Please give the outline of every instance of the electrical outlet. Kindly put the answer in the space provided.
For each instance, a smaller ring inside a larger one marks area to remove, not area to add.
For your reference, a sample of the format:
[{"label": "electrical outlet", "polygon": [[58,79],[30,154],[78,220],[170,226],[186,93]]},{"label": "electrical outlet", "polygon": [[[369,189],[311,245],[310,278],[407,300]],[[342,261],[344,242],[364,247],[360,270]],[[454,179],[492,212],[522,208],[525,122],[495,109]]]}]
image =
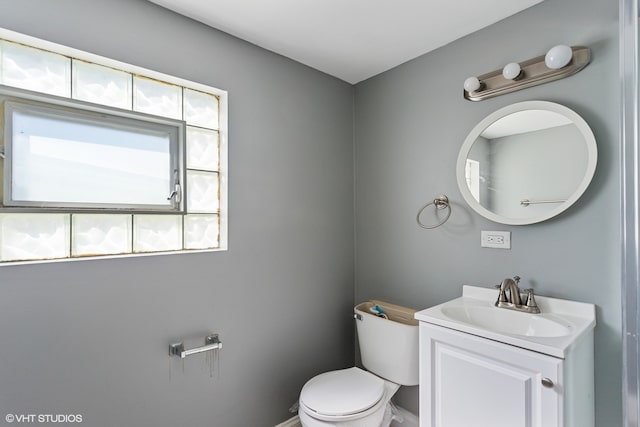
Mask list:
[{"label": "electrical outlet", "polygon": [[511,243],[510,232],[506,231],[489,231],[481,230],[481,247],[495,248],[502,249],[511,249]]},{"label": "electrical outlet", "polygon": [[487,243],[498,244],[504,244],[505,238],[504,240],[504,236],[500,235],[497,235],[489,234],[484,237],[486,237],[486,241]]}]

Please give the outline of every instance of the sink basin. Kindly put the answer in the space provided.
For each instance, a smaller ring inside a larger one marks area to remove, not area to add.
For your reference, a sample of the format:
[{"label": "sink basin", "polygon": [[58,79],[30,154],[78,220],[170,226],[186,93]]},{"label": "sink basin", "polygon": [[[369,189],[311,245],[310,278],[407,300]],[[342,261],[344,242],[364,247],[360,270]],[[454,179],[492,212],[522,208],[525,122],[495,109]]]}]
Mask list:
[{"label": "sink basin", "polygon": [[498,295],[495,289],[463,285],[463,296],[415,313],[415,318],[425,325],[441,327],[511,345],[564,359],[572,347],[591,332],[595,326],[595,305],[541,296],[535,298],[541,311],[540,315],[494,307]]},{"label": "sink basin", "polygon": [[573,332],[573,327],[567,322],[563,322],[541,316],[540,314],[532,314],[494,307],[483,307],[451,306],[453,307],[442,307],[442,313],[451,319],[473,325],[500,333],[536,337],[557,337],[569,335]]}]

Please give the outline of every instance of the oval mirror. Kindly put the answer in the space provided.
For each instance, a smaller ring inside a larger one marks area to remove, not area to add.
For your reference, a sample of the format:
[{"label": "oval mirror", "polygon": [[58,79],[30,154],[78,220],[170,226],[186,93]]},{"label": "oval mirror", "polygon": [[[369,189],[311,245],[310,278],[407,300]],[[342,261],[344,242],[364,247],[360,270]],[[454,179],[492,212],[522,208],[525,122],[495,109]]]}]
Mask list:
[{"label": "oval mirror", "polygon": [[517,225],[533,224],[553,217],[568,209],[584,192],[592,179],[597,161],[597,149],[594,135],[585,120],[572,110],[559,104],[543,101],[527,101],[507,106],[489,115],[473,128],[462,145],[458,158],[456,169],[457,182],[464,199],[479,214],[493,221],[504,224]]}]

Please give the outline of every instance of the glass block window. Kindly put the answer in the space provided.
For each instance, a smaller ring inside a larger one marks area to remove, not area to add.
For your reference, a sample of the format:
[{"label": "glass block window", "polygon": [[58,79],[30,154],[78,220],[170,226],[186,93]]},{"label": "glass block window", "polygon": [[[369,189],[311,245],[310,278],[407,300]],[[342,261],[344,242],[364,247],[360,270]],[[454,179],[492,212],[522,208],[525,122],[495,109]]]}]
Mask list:
[{"label": "glass block window", "polygon": [[[0,128],[4,135],[0,148],[3,183],[2,205],[0,209],[0,263],[92,257],[226,249],[227,235],[226,129],[227,93],[221,90],[0,29],[0,92],[25,95],[25,101],[11,104],[16,99],[0,98],[0,113],[5,121]],[[176,122],[181,124],[179,146],[172,148],[173,140],[161,137],[155,128],[136,136],[135,126],[124,119],[106,130],[86,121],[82,114],[135,118],[137,114],[156,123]],[[179,211],[161,207],[176,205],[171,191],[184,181]],[[69,114],[41,108],[47,97],[58,101]],[[90,200],[94,206],[76,205],[77,198]],[[84,136],[80,141],[74,134],[76,125]],[[179,159],[179,174],[171,163],[173,158]],[[38,104],[36,109],[28,108],[29,102]],[[73,184],[85,181],[85,186]]]},{"label": "glass block window", "polygon": [[182,118],[182,96],[183,88],[163,82],[138,76],[134,76],[133,81],[134,88],[133,105],[133,110],[159,116],[180,119]]},{"label": "glass block window", "polygon": [[73,256],[85,256],[124,253],[131,252],[132,238],[132,224],[131,215],[95,214],[74,214],[72,217],[71,251]]},{"label": "glass block window", "polygon": [[132,91],[132,81],[131,74],[123,71],[79,60],[73,60],[72,90],[74,99],[104,105],[125,109],[131,109]]},{"label": "glass block window", "polygon": [[0,76],[0,84],[31,90],[57,96],[69,97],[71,93],[71,59],[65,56],[0,39],[0,54],[2,69]]},{"label": "glass block window", "polygon": [[70,256],[70,215],[66,214],[0,214],[0,261],[37,260],[46,259],[65,258]]},{"label": "glass block window", "polygon": [[[183,246],[183,216],[173,215],[135,215],[133,223],[133,250],[136,252],[155,252],[159,250],[170,251],[182,250]],[[212,231],[212,235],[217,233],[217,229]],[[211,245],[207,247],[216,247],[216,245]]]}]

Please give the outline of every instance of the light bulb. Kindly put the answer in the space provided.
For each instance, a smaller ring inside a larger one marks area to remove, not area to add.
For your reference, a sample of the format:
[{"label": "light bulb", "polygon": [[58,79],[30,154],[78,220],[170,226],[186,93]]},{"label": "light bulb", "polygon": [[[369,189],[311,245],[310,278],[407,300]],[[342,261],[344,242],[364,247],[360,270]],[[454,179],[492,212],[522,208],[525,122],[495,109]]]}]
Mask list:
[{"label": "light bulb", "polygon": [[520,76],[521,72],[521,68],[519,64],[517,63],[510,63],[506,65],[505,66],[502,73],[503,77],[508,80],[514,80]]},{"label": "light bulb", "polygon": [[481,84],[477,77],[468,77],[464,82],[463,86],[466,91],[470,93],[476,91],[481,88]]},{"label": "light bulb", "polygon": [[573,51],[569,46],[565,45],[558,45],[553,47],[549,50],[545,56],[545,63],[548,68],[553,69],[559,69],[565,67],[571,60],[573,55]]}]

